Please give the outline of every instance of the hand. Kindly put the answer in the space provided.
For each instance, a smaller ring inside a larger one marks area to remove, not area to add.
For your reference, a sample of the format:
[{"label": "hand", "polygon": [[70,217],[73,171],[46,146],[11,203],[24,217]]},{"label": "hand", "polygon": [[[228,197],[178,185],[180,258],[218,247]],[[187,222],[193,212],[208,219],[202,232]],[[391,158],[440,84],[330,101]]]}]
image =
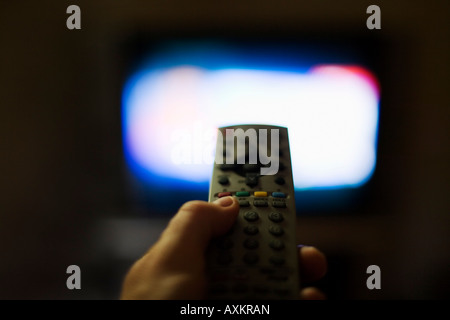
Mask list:
[{"label": "hand", "polygon": [[[149,299],[153,300],[182,299],[201,299],[205,297],[206,286],[205,263],[204,255],[211,238],[225,234],[230,229],[237,217],[239,210],[239,205],[236,199],[232,197],[223,197],[212,203],[200,201],[192,201],[185,203],[171,220],[159,239],[144,256],[134,263],[125,278],[120,299]],[[324,254],[312,247],[300,247],[299,254],[302,282],[315,281],[321,278],[326,272],[326,260]],[[300,293],[300,299],[324,299],[325,297],[318,289],[310,287],[302,289]]]}]

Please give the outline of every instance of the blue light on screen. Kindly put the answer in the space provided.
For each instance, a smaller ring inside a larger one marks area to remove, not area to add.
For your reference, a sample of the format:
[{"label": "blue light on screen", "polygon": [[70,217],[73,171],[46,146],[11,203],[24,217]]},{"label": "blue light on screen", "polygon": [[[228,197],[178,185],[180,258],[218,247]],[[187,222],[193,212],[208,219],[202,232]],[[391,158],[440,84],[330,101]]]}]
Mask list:
[{"label": "blue light on screen", "polygon": [[368,181],[374,172],[376,161],[379,106],[379,88],[376,79],[370,71],[360,66],[350,65],[314,65],[307,68],[277,68],[275,63],[263,66],[252,63],[233,63],[228,57],[231,52],[223,51],[219,54],[213,54],[204,47],[183,56],[176,47],[155,57],[129,78],[123,90],[122,112],[124,149],[128,167],[134,175],[150,184],[172,185],[178,187],[203,189],[208,186],[211,177],[217,127],[238,124],[268,124],[288,127],[295,187],[299,190],[358,187]]}]

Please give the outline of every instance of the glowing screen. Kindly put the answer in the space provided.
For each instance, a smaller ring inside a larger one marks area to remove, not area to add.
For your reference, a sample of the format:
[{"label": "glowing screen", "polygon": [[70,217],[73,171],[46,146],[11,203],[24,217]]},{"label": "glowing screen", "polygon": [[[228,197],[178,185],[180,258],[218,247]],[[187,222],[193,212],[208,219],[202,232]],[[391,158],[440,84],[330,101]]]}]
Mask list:
[{"label": "glowing screen", "polygon": [[357,187],[369,180],[375,168],[378,123],[379,89],[376,79],[370,71],[359,66],[343,65],[315,65],[303,70],[260,68],[224,65],[211,68],[200,63],[146,64],[128,79],[123,91],[122,112],[124,150],[129,168],[135,175],[154,183],[167,181],[190,188],[201,188],[208,185],[211,177],[217,127],[240,124],[267,124],[284,126],[288,128],[295,185],[297,189]]}]

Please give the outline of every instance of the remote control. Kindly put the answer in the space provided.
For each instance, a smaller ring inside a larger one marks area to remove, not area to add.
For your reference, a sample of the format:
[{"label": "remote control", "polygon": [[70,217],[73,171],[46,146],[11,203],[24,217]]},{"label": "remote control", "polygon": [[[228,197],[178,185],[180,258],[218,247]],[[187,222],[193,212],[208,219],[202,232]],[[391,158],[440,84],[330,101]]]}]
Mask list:
[{"label": "remote control", "polygon": [[246,124],[219,128],[216,149],[216,155],[209,193],[209,201],[212,202],[219,198],[232,195],[238,199],[240,206],[240,211],[234,226],[226,235],[212,240],[207,251],[207,266],[209,286],[208,299],[299,299],[298,251],[296,237],[296,215],[294,190],[287,128],[267,125],[250,125]]}]

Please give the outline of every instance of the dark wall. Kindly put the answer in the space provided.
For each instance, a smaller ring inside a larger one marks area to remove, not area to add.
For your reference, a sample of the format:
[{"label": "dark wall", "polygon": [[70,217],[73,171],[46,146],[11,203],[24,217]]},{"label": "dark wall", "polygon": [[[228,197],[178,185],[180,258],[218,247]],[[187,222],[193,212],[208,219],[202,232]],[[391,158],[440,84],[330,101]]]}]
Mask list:
[{"label": "dark wall", "polygon": [[[198,1],[94,1],[1,2],[0,7],[0,81],[1,131],[0,184],[0,299],[49,299],[116,298],[124,272],[133,259],[156,238],[166,221],[163,217],[148,221],[126,201],[126,189],[123,182],[120,137],[120,68],[123,62],[118,46],[138,31],[169,32],[191,28],[224,30],[228,28],[269,31],[275,28],[301,32],[365,35],[376,32],[381,45],[379,62],[383,69],[381,76],[382,95],[380,151],[377,167],[377,184],[381,187],[372,206],[360,215],[305,217],[299,219],[299,238],[305,243],[319,246],[329,256],[330,272],[321,284],[332,299],[369,299],[448,298],[449,232],[449,81],[449,2],[443,1],[378,1],[381,11],[381,30],[367,30],[367,4],[356,1],[322,1],[316,4],[298,1],[249,1],[232,4]],[[72,264],[80,265],[82,272],[82,290],[72,292],[66,288],[66,267]],[[374,291],[365,288],[366,268],[372,264],[380,265],[382,273],[382,289]],[[82,14],[82,30],[68,30],[66,8],[71,4],[79,4]],[[128,230],[142,232],[136,243],[123,243]],[[143,221],[139,230],[134,221]]]}]

